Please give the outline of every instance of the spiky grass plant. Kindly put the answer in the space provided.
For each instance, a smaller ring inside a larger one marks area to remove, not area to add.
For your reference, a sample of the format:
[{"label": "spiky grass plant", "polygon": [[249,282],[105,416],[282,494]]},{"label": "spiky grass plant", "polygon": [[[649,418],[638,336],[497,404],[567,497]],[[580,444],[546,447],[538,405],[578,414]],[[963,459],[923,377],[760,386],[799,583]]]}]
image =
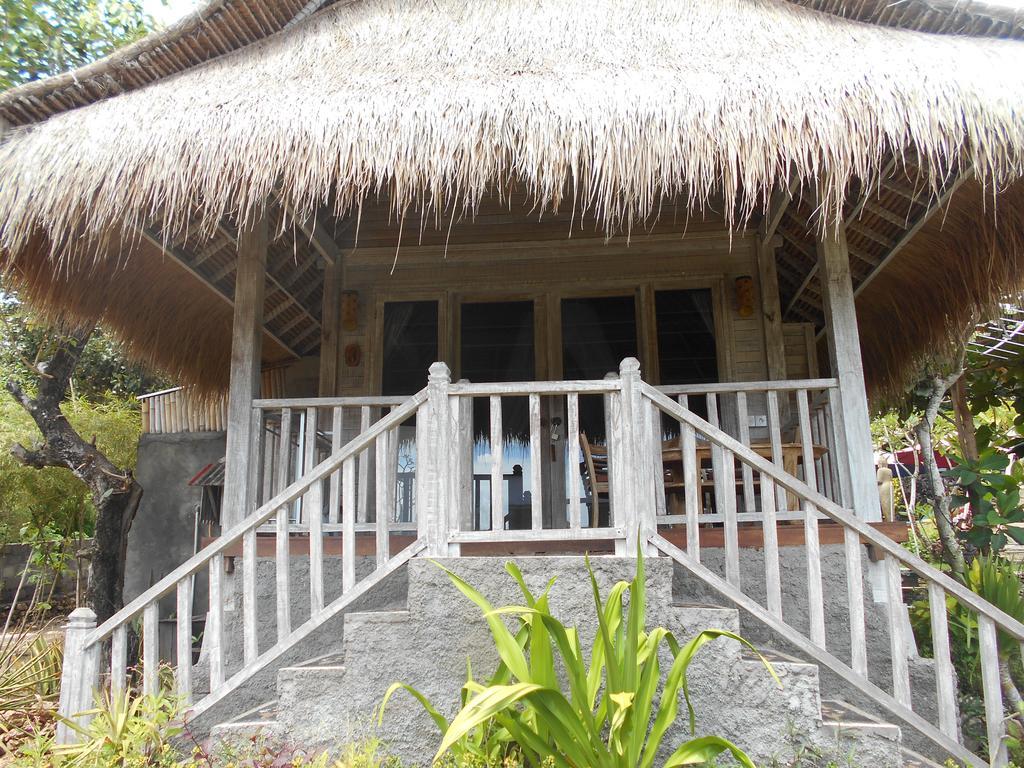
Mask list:
[{"label": "spiky grass plant", "polygon": [[[406,690],[420,702],[443,735],[434,762],[451,752],[459,763],[462,758],[489,758],[516,751],[528,765],[553,764],[559,768],[651,768],[664,750],[670,728],[678,717],[680,694],[686,703],[691,737],[695,734],[695,712],[689,694],[687,670],[698,650],[713,639],[729,638],[757,650],[739,635],[723,630],[704,630],[684,645],[665,627],[645,628],[646,595],[643,557],[638,555],[636,573],[631,582],[618,581],[603,600],[588,558],[587,565],[599,627],[587,662],[575,627],[567,627],[549,611],[549,596],[553,578],[539,597],[534,597],[514,562],[505,566],[521,590],[526,604],[496,608],[477,590],[453,572],[445,569],[453,584],[482,610],[501,660],[498,668],[486,683],[475,682],[471,673],[462,691],[461,709],[450,723],[429,700],[409,684],[397,682],[388,689],[380,709],[380,722],[389,698],[398,690]],[[741,764],[753,768],[751,760],[739,747],[719,736],[694,737],[674,749],[662,764],[665,768],[704,763],[727,751]],[[667,648],[672,660],[666,676],[662,676],[660,653]],[[513,634],[504,621],[506,614],[519,617],[519,630]],[[773,678],[780,682],[768,661],[758,654]]]}]

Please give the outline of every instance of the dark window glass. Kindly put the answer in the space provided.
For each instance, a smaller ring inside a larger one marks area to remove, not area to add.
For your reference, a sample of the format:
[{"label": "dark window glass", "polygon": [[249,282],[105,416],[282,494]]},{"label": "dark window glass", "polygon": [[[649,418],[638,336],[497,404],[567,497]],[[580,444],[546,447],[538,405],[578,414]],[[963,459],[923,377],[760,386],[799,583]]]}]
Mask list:
[{"label": "dark window glass", "polygon": [[707,289],[659,291],[655,292],[656,319],[660,380],[663,385],[718,382],[717,359],[711,291]]},{"label": "dark window glass", "polygon": [[561,304],[563,348],[563,372],[565,380],[586,379],[602,379],[608,372],[618,372],[621,359],[637,356],[637,332],[634,296],[564,299]]},{"label": "dark window glass", "polygon": [[382,395],[408,395],[416,393],[426,385],[429,366],[438,359],[438,303],[434,301],[412,301],[408,302],[389,302],[384,305]]},{"label": "dark window glass", "polygon": [[461,376],[473,382],[499,382],[532,381],[535,377],[534,332],[534,310],[532,301],[509,301],[503,302],[468,303],[461,305]]}]

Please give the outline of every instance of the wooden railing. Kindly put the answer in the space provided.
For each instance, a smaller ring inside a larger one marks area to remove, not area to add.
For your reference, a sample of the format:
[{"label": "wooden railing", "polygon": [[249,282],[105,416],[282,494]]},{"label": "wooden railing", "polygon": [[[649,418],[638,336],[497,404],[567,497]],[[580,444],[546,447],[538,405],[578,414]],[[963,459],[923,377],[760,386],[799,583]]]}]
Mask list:
[{"label": "wooden railing", "polygon": [[[426,400],[425,391],[415,395],[314,466],[309,466],[299,479],[281,488],[246,518],[96,628],[86,612],[77,613],[69,624],[59,712],[69,719],[85,720],[98,687],[120,690],[128,683],[128,634],[134,621],[141,617],[141,680],[143,692],[156,692],[160,667],[158,633],[161,597],[176,595],[176,657],[173,666],[177,691],[195,715],[208,709],[255,673],[277,660],[282,654],[424,548],[423,537],[397,554],[389,552],[387,536],[378,536],[373,571],[357,580],[355,541],[356,464],[361,451],[379,451],[391,431],[417,415]],[[336,508],[342,502],[347,511],[342,524],[344,553],[340,595],[329,602],[325,602],[322,541],[316,528],[317,515],[310,515],[309,619],[297,627],[292,624],[293,595],[289,585],[290,549],[287,508],[302,497],[313,510],[321,505],[325,490]],[[260,644],[257,617],[257,531],[272,518],[278,520],[275,544],[276,580],[276,641]],[[225,553],[240,547],[242,555],[242,662],[235,671],[225,665],[224,622]],[[209,675],[208,693],[199,694],[193,685],[191,618],[196,574],[208,573],[207,601],[209,606],[203,644]],[[75,734],[65,723],[58,727],[58,741],[68,742]],[[109,670],[100,671],[100,661],[109,658]]]},{"label": "wooden railing", "polygon": [[[427,388],[403,401],[354,399],[255,402],[253,513],[97,628],[82,611],[68,623],[60,714],[71,719],[90,707],[95,689],[127,685],[128,628],[142,617],[142,690],[157,689],[159,664],[157,634],[161,597],[176,594],[177,656],[173,666],[178,690],[197,714],[209,708],[414,556],[459,556],[464,547],[478,543],[611,541],[618,554],[667,555],[806,655],[960,761],[985,765],[960,742],[946,602],[952,598],[978,618],[990,763],[1007,763],[996,633],[1016,644],[1024,640],[1023,625],[891,541],[821,490],[842,487],[843,450],[813,403],[836,404],[833,380],[659,390],[641,381],[638,361],[627,358],[616,376],[597,381],[507,384],[451,383],[445,364],[431,366]],[[927,587],[932,619],[938,724],[914,712],[908,658],[908,626],[900,586],[900,568],[915,572]],[[878,685],[869,674],[865,615],[882,607],[864,596],[863,543],[882,555],[891,668],[888,684]],[[785,608],[777,523],[784,514],[800,516],[805,554],[806,626]],[[822,524],[842,530],[847,611],[838,627],[825,610],[820,541]],[[276,579],[275,638],[261,642],[257,622],[257,533],[272,522]],[[233,669],[225,662],[224,605],[225,558],[241,550],[242,654]],[[193,684],[191,624],[194,575],[208,571],[208,615],[203,645],[210,691],[200,694]],[[578,492],[582,414],[604,423],[605,486],[589,478],[590,496]],[[742,577],[739,538],[740,525],[761,527],[764,576],[747,585]],[[290,583],[291,534],[309,533],[309,597],[296,598]],[[333,534],[342,536],[340,595],[325,600],[324,539]],[[510,507],[508,420],[520,407],[523,464],[516,473],[516,511]],[[724,554],[724,577],[710,567],[703,541],[710,513]],[[474,508],[473,483],[484,463],[490,472],[489,517]],[[776,449],[784,440],[788,412],[800,451],[796,471]],[[357,579],[357,533],[372,539],[372,572]],[[765,398],[767,450],[749,420],[753,398]],[[713,514],[700,508],[704,450],[710,455]],[[414,484],[411,521],[398,520],[397,487]],[[414,543],[397,553],[391,549],[396,527],[415,527]],[[293,602],[308,599],[311,618],[293,627]],[[678,464],[680,481],[666,472],[666,456]],[[679,514],[668,515],[672,495],[681,496]],[[725,430],[730,407],[737,437]],[[58,738],[68,741],[73,733],[62,724]],[[685,545],[671,543],[681,527]],[[109,659],[109,672],[98,669],[103,658]],[[602,492],[608,520],[602,520]]]},{"label": "wooden railing", "polygon": [[[818,491],[814,473],[801,480],[654,388],[642,383],[643,407],[677,421],[681,434],[680,443],[688,478],[692,478],[698,462],[694,449],[695,435],[712,443],[729,478],[729,468],[736,464],[759,479],[764,547],[764,586],[749,587],[741,581],[736,505],[737,483],[725,480],[716,484],[715,492],[724,500],[725,578],[702,563],[701,529],[695,503],[687,495],[685,548],[679,548],[647,527],[652,550],[668,556],[809,656],[967,765],[1007,765],[1006,728],[1000,680],[997,632],[1016,645],[1024,640],[1024,625],[917,557]],[[974,615],[978,629],[984,702],[989,750],[985,757],[975,755],[964,746],[958,726],[956,683],[950,652],[947,601],[951,598]],[[921,692],[912,695],[907,633],[909,629],[901,588],[901,568],[913,571],[926,586],[930,610],[938,723],[933,723],[913,710]],[[790,623],[784,611],[777,528],[776,491],[791,493],[799,500],[804,519],[806,604],[809,612],[807,630]],[[880,554],[886,594],[885,611],[891,661],[890,683],[883,689],[869,677],[865,613],[881,606],[865,599],[861,543],[872,545]],[[844,536],[846,613],[843,626],[827,628],[822,586],[819,516],[841,527]],[[638,501],[641,509],[652,509],[665,491],[660,471],[650,470],[638,482],[644,497]],[[825,641],[849,632],[848,652],[841,658]],[[649,459],[651,440],[642,434],[637,453],[640,466],[652,466]],[[802,431],[807,431],[807,419],[801,415]]]},{"label": "wooden railing", "polygon": [[[835,459],[839,455],[834,414],[839,405],[836,379],[789,380],[657,387],[661,393],[676,400],[679,405],[704,418],[787,473],[810,482],[828,498],[843,505],[849,480],[843,474],[847,466]],[[668,502],[660,495],[656,500],[660,524],[687,522],[678,502],[684,493],[672,494],[672,489],[691,489],[696,503],[700,523],[724,522],[724,504],[730,500],[722,493],[723,485],[732,475],[739,488],[737,521],[761,521],[763,497],[754,473],[746,466],[723,465],[723,455],[702,435],[693,434],[697,456],[695,477],[686,477],[681,453],[691,448],[677,439],[688,436],[687,431],[670,419],[658,417],[653,420],[656,434],[652,439],[664,446],[661,452]],[[795,496],[777,488],[775,507],[776,520],[803,519]],[[665,442],[667,432],[677,441],[673,448]]]}]

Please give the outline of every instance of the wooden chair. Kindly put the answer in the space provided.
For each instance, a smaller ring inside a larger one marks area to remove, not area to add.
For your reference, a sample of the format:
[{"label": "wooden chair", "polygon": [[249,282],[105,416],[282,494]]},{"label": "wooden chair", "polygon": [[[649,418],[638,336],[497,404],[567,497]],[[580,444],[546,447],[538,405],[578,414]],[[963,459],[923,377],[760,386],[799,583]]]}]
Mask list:
[{"label": "wooden chair", "polygon": [[608,454],[606,446],[590,443],[586,433],[581,431],[579,436],[580,444],[583,454],[584,486],[587,496],[587,503],[591,510],[590,527],[606,526],[608,522],[608,496],[609,492],[608,471]]}]

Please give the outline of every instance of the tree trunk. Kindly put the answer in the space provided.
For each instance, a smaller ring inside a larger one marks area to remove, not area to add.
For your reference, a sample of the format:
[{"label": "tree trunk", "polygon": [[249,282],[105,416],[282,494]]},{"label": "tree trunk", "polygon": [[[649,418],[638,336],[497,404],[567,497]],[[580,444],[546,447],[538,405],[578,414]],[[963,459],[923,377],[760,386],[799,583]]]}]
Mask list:
[{"label": "tree trunk", "polygon": [[123,585],[128,533],[142,497],[142,489],[130,472],[114,465],[94,444],[83,439],[70,425],[60,408],[79,358],[92,332],[90,328],[62,335],[50,360],[37,366],[37,392],[34,398],[28,396],[14,380],[7,381],[7,389],[33,419],[43,436],[43,444],[31,450],[16,444],[12,449],[12,455],[23,464],[38,468],[50,466],[67,468],[88,486],[96,512],[94,545],[90,553],[91,565],[86,591],[86,603],[96,612],[99,622],[103,622],[123,605]]},{"label": "tree trunk", "polygon": [[963,581],[966,570],[966,563],[951,520],[951,499],[945,488],[941,474],[935,457],[932,433],[937,415],[942,402],[949,389],[960,376],[960,371],[946,378],[935,376],[930,379],[931,389],[928,396],[928,401],[921,419],[913,428],[920,446],[922,457],[922,467],[925,471],[926,481],[923,485],[922,494],[931,502],[936,525],[943,551],[943,557],[958,580]]}]

